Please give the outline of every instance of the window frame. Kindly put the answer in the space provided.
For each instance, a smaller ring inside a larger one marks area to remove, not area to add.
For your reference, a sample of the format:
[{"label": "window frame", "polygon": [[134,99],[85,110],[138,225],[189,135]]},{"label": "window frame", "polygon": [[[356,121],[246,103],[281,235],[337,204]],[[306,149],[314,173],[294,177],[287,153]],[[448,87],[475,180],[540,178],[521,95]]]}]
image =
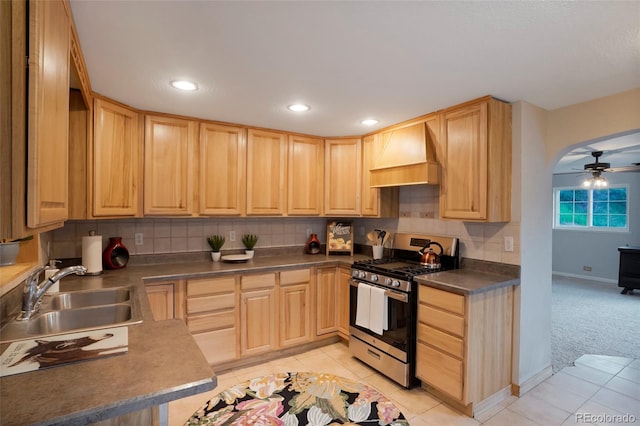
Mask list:
[{"label": "window frame", "polygon": [[[553,187],[553,230],[559,230],[598,232],[630,233],[629,197],[630,193],[628,184],[614,184],[604,188],[586,188],[580,185],[570,186],[565,186]],[[624,188],[626,192],[626,227],[609,227],[593,226],[593,191],[601,189],[615,189],[618,188]],[[565,225],[560,225],[560,190],[584,190],[588,191],[587,226]]]}]

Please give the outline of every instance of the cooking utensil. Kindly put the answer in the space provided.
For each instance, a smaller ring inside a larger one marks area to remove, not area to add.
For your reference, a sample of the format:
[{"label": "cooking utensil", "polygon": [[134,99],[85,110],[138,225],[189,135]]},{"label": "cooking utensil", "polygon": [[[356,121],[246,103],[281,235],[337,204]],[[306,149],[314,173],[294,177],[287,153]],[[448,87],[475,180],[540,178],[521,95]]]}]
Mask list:
[{"label": "cooking utensil", "polygon": [[367,236],[368,240],[374,243],[375,243],[376,239],[376,235],[374,231],[371,231],[367,233]]},{"label": "cooking utensil", "polygon": [[384,240],[387,233],[385,230],[382,230],[379,235],[380,243],[380,245],[384,245]]}]

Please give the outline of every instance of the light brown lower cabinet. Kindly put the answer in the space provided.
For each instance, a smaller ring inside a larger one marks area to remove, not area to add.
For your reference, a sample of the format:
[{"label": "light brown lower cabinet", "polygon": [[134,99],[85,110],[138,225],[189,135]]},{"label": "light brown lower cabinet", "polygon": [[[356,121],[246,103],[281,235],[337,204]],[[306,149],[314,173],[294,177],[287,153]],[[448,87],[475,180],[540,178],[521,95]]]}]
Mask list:
[{"label": "light brown lower cabinet", "polygon": [[186,321],[189,329],[208,362],[212,364],[233,360],[239,356],[237,348],[237,302],[236,277],[232,277],[188,279],[186,285]]},{"label": "light brown lower cabinet", "polygon": [[280,324],[280,332],[279,343],[280,347],[286,347],[306,343],[311,341],[311,311],[310,296],[311,273],[310,269],[301,269],[303,270],[284,271],[280,273],[280,316],[279,320]]},{"label": "light brown lower cabinet", "polygon": [[340,292],[339,282],[336,276],[336,267],[328,267],[324,268],[318,268],[316,274],[316,335],[319,336],[337,332],[339,327],[340,315],[339,303],[336,299]]},{"label": "light brown lower cabinet", "polygon": [[147,294],[156,320],[171,318],[171,311],[176,318],[184,318],[190,332],[210,364],[228,367],[242,362],[246,358],[303,345],[338,335],[348,339],[349,279],[349,269],[332,266],[323,268],[305,268],[258,274],[248,274],[189,279],[166,282],[147,283]]},{"label": "light brown lower cabinet", "polygon": [[511,385],[513,306],[513,287],[509,286],[474,294],[456,294],[422,284],[418,288],[418,314],[417,337],[416,374],[425,387],[435,389],[461,407],[472,416],[478,404]]},{"label": "light brown lower cabinet", "polygon": [[155,321],[178,318],[182,318],[183,316],[181,301],[182,299],[182,282],[178,280],[169,282],[151,282],[145,284],[145,289],[151,308],[153,315]]},{"label": "light brown lower cabinet", "polygon": [[276,349],[278,344],[277,335],[277,325],[278,321],[277,310],[276,273],[254,275],[244,275],[240,277],[240,286],[241,290],[240,299],[240,352],[241,356],[253,355],[270,351]]},{"label": "light brown lower cabinet", "polygon": [[350,314],[350,286],[351,274],[349,268],[338,267],[337,271],[337,275],[339,290],[338,296],[339,316],[338,331],[343,338],[348,339],[350,334],[349,328]]}]

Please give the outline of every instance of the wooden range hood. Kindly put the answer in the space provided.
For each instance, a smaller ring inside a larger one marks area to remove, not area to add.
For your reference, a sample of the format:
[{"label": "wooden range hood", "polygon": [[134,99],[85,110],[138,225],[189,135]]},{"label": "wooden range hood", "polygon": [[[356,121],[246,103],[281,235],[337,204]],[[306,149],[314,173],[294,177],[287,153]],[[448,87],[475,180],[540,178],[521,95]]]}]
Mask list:
[{"label": "wooden range hood", "polygon": [[371,187],[380,187],[401,186],[421,184],[439,184],[439,166],[436,160],[435,150],[432,137],[429,133],[428,122],[421,122],[381,132],[381,150],[374,167],[370,169],[371,176]]}]

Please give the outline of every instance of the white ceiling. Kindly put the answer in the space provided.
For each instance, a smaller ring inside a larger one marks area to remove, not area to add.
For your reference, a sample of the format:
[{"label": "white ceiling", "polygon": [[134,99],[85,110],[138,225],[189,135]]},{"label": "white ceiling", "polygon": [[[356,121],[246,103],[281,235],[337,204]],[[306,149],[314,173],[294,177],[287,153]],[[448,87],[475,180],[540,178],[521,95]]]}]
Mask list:
[{"label": "white ceiling", "polygon": [[[371,1],[256,1],[100,1],[70,0],[71,7],[94,91],[137,108],[323,136],[358,135],[487,94],[509,101],[524,100],[549,110],[615,93],[640,86],[640,2],[553,2]],[[169,81],[182,78],[196,81],[201,90],[191,93],[179,92],[169,86]],[[312,109],[306,113],[290,113],[285,106],[295,102],[308,103]],[[359,121],[370,116],[381,120],[376,127],[363,127]]]}]

